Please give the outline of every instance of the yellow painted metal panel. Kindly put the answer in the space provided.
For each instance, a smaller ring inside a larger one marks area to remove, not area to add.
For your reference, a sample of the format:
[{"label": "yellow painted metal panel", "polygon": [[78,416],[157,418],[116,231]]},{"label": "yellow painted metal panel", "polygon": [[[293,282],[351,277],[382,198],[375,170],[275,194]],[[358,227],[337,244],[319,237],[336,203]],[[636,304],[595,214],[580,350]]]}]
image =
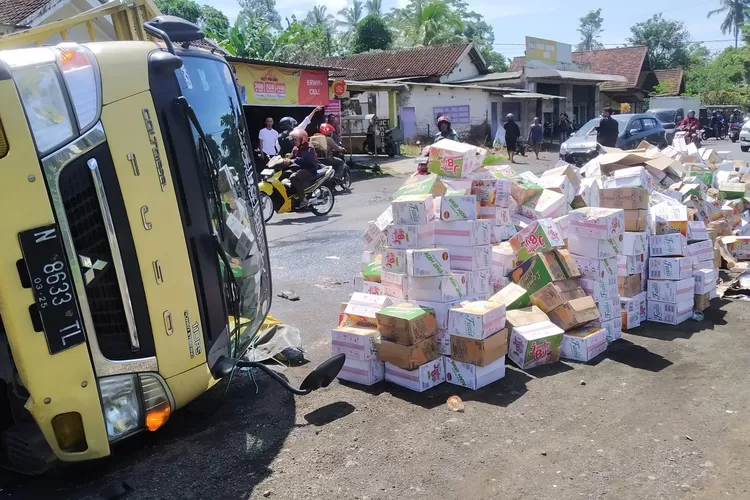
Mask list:
[{"label": "yellow painted metal panel", "polygon": [[[22,257],[18,239],[19,232],[54,222],[51,206],[33,143],[20,102],[12,81],[0,81],[0,113],[10,147],[8,155],[0,160],[0,184],[2,191],[0,198],[0,270],[0,311],[19,375],[30,395],[26,405],[58,457],[67,461],[83,460],[107,456],[110,451],[93,369],[86,343],[50,356],[44,333],[34,332],[28,308],[34,301],[32,291],[22,287],[15,263]],[[50,421],[56,414],[77,411],[82,415],[88,448],[86,452],[79,453],[64,453],[58,447]],[[29,176],[34,176],[34,181],[30,183]]]},{"label": "yellow painted metal panel", "polygon": [[95,55],[101,73],[103,94],[102,101],[104,105],[120,100],[149,89],[148,76],[148,57],[151,52],[158,49],[158,45],[152,42],[98,42],[85,44]]},{"label": "yellow painted metal panel", "polygon": [[206,363],[202,365],[186,372],[170,378],[166,380],[175,402],[176,408],[178,409],[183,407],[215,385],[218,381],[213,378]]},{"label": "yellow painted metal panel", "polygon": [[[207,361],[201,345],[203,339],[198,306],[182,223],[161,133],[150,93],[144,92],[105,106],[102,113],[102,121],[111,151],[131,228],[144,284],[160,373],[165,379],[194,368]],[[157,153],[154,153],[147,128],[146,119],[153,128],[152,140],[156,140]],[[158,283],[155,274],[156,261],[163,281]],[[154,154],[159,156],[162,169],[160,173]]]}]

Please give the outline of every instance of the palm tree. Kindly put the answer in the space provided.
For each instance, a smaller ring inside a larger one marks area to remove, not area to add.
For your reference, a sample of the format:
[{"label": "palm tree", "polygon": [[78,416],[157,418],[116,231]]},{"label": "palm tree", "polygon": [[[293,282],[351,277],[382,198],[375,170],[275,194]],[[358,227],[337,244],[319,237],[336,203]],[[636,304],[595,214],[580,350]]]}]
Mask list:
[{"label": "palm tree", "polygon": [[415,2],[417,7],[416,18],[422,37],[422,43],[425,45],[430,45],[453,42],[461,38],[464,26],[461,17],[455,12],[450,7],[444,0],[432,0],[427,3]]},{"label": "palm tree", "polygon": [[738,40],[741,29],[745,22],[750,16],[746,11],[750,6],[750,0],[720,0],[721,8],[710,11],[707,16],[709,18],[715,14],[727,12],[720,26],[723,34],[725,34],[733,32],[735,41],[735,48],[738,48]]},{"label": "palm tree", "polygon": [[343,29],[344,31],[342,35],[342,43],[344,46],[348,46],[355,29],[364,14],[363,3],[361,0],[353,0],[353,3],[351,7],[341,9],[338,13],[338,15],[344,18],[336,21],[336,26]]},{"label": "palm tree", "polygon": [[364,6],[368,9],[368,14],[374,14],[379,17],[382,17],[382,0],[367,0]]},{"label": "palm tree", "polygon": [[328,33],[334,23],[334,16],[327,12],[326,6],[322,5],[315,5],[312,10],[309,11],[306,17],[306,22],[312,26],[322,26]]}]

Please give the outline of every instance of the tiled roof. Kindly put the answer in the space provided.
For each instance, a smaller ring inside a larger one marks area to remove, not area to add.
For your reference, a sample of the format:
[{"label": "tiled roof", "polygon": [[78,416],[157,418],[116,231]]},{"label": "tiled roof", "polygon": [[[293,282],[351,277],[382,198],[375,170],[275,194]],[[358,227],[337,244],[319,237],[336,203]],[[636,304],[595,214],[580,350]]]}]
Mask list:
[{"label": "tiled roof", "polygon": [[15,25],[46,5],[52,2],[49,0],[0,0],[0,24]]},{"label": "tiled roof", "polygon": [[335,57],[323,58],[316,62],[322,65],[341,68],[346,68],[341,71],[332,71],[330,75],[358,81],[418,77],[433,77],[445,75],[451,72],[462,55],[471,44],[467,43],[456,43],[412,48],[406,49],[368,52],[344,57]]},{"label": "tiled roof", "polygon": [[684,69],[668,69],[666,70],[655,70],[654,73],[660,84],[664,84],[666,81],[665,88],[665,92],[659,95],[672,96],[676,96],[680,94],[680,91],[684,77]]},{"label": "tiled roof", "polygon": [[[613,82],[606,82],[601,85],[601,89],[616,88],[630,88],[637,87],[638,81],[647,53],[647,46],[637,46],[580,52],[573,52],[572,57],[573,62],[580,65],[589,67],[591,72],[599,74],[619,75],[627,78],[627,83]],[[514,58],[508,71],[519,71],[526,65],[526,58],[522,56]]]}]

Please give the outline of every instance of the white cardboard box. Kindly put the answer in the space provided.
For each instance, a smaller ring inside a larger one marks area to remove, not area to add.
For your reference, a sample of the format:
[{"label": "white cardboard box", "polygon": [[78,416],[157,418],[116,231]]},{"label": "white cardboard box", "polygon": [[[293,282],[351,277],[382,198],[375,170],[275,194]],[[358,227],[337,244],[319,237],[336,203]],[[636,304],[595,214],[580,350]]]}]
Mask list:
[{"label": "white cardboard box", "polygon": [[673,257],[669,258],[659,257],[651,257],[649,260],[649,279],[668,280],[682,280],[693,276],[692,265],[692,260],[688,257]]},{"label": "white cardboard box", "polygon": [[587,294],[593,297],[595,301],[610,299],[619,298],[618,284],[618,280],[616,276],[610,276],[602,279],[595,279],[583,278],[579,279],[579,284]]},{"label": "white cardboard box", "polygon": [[647,293],[648,292],[644,291],[639,294],[635,296],[639,301],[640,319],[641,323],[647,321]]},{"label": "white cardboard box", "polygon": [[561,345],[561,357],[566,359],[584,362],[588,362],[606,350],[608,346],[607,339],[607,330],[601,327],[593,326],[584,326],[565,333]]},{"label": "white cardboard box", "polygon": [[405,274],[382,271],[381,274],[381,285],[385,295],[400,299],[408,299],[408,276]]},{"label": "white cardboard box", "polygon": [[407,275],[415,277],[442,276],[450,273],[451,267],[450,262],[451,258],[450,251],[446,248],[427,248],[423,249],[411,249],[407,250]]},{"label": "white cardboard box", "polygon": [[614,257],[622,252],[622,242],[618,239],[601,239],[586,237],[571,233],[568,237],[568,249],[570,253],[586,257],[600,259],[605,258]]},{"label": "white cardboard box", "polygon": [[705,222],[701,221],[688,221],[687,236],[689,241],[696,241],[709,240],[707,228]]},{"label": "white cardboard box", "polygon": [[693,277],[695,280],[695,287],[694,294],[701,295],[717,288],[717,274],[715,268],[705,269],[693,270]]},{"label": "white cardboard box", "polygon": [[390,363],[385,362],[385,380],[414,391],[418,392],[422,392],[436,386],[445,381],[444,358],[441,356],[436,360],[426,363],[415,370],[411,371],[405,370],[395,366]]},{"label": "white cardboard box", "polygon": [[468,388],[474,390],[479,389],[505,377],[505,356],[501,357],[484,367],[480,367],[466,363],[455,361],[448,357],[444,358],[446,377],[446,382],[456,385]]},{"label": "white cardboard box", "polygon": [[649,238],[649,252],[652,257],[665,256],[682,256],[686,255],[687,248],[687,239],[680,233],[671,233],[673,234],[657,235],[651,235]]},{"label": "white cardboard box", "polygon": [[467,287],[465,275],[453,274],[452,275],[433,277],[419,277],[421,278],[410,277],[408,286],[410,299],[413,301],[448,302],[453,302],[467,297]]},{"label": "white cardboard box", "polygon": [[344,353],[348,359],[364,361],[377,359],[377,346],[380,336],[376,328],[341,326],[331,330],[332,355]]},{"label": "white cardboard box", "polygon": [[456,274],[462,274],[466,277],[467,285],[467,295],[470,300],[486,300],[494,293],[491,281],[491,274],[490,270],[482,270],[478,271],[470,271],[456,272]]},{"label": "white cardboard box", "polygon": [[397,249],[387,248],[383,250],[381,260],[382,258],[381,265],[383,271],[387,271],[395,273],[406,273],[406,249]]},{"label": "white cardboard box", "polygon": [[636,166],[622,169],[614,171],[610,176],[603,179],[604,188],[633,187],[639,187],[646,188],[650,193],[653,189],[653,179],[645,168]]},{"label": "white cardboard box", "polygon": [[624,232],[621,250],[622,254],[631,256],[643,254],[646,252],[649,242],[648,233],[644,232]]},{"label": "white cardboard box", "polygon": [[599,239],[618,239],[624,233],[624,211],[621,209],[616,209],[596,207],[585,207],[568,212],[569,234]]},{"label": "white cardboard box", "polygon": [[571,254],[576,263],[580,271],[582,278],[597,279],[604,279],[604,278],[618,275],[618,263],[616,257],[601,259],[590,258]]},{"label": "white cardboard box", "polygon": [[622,325],[625,330],[628,330],[639,327],[641,324],[640,306],[641,302],[639,295],[634,297],[621,297],[620,300],[621,309]]},{"label": "white cardboard box", "polygon": [[359,281],[360,287],[354,291],[356,291],[372,295],[390,295],[385,292],[385,288],[382,283],[361,280]]},{"label": "white cardboard box", "polygon": [[458,195],[446,194],[441,197],[440,208],[440,218],[444,221],[465,221],[478,219],[478,205],[477,196],[473,195]]},{"label": "white cardboard box", "polygon": [[524,370],[559,361],[559,344],[562,340],[563,330],[549,321],[540,322],[513,328],[510,333],[508,357],[520,368]]},{"label": "white cardboard box", "polygon": [[425,194],[421,195],[404,195],[397,198],[391,202],[393,219],[396,224],[426,224],[434,219],[434,202],[431,194]]},{"label": "white cardboard box", "polygon": [[435,244],[439,246],[460,246],[465,247],[479,245],[489,245],[491,241],[492,231],[492,225],[490,220],[472,220],[470,221],[458,221],[454,222],[436,221],[434,226],[435,236]]},{"label": "white cardboard box", "polygon": [[480,340],[482,340],[500,331],[505,327],[506,317],[506,305],[488,301],[476,301],[474,302],[465,302],[458,306],[451,309],[449,313],[449,326],[448,331],[452,335]]},{"label": "white cardboard box", "polygon": [[394,224],[388,225],[386,230],[387,236],[387,244],[388,248],[401,249],[406,249],[425,248],[433,246],[435,243],[434,222],[422,225],[406,225]]},{"label": "white cardboard box", "polygon": [[675,325],[684,322],[692,316],[694,303],[692,295],[691,299],[678,304],[663,302],[652,300],[648,300],[647,305],[647,320]]},{"label": "white cardboard box", "polygon": [[347,357],[344,365],[338,375],[339,379],[348,381],[366,386],[370,386],[384,380],[384,364],[378,360],[360,361]]},{"label": "white cardboard box", "polygon": [[383,308],[391,305],[392,301],[389,297],[385,296],[370,295],[364,293],[354,292],[349,300],[345,309],[345,314],[357,316],[364,318],[371,321],[376,325],[376,317],[375,313],[379,311]]},{"label": "white cardboard box", "polygon": [[643,271],[644,263],[643,253],[639,255],[620,255],[617,257],[618,263],[618,276],[627,276],[635,274],[639,274]]},{"label": "white cardboard box", "polygon": [[445,356],[451,356],[451,348],[450,335],[447,330],[439,329],[436,333],[435,338],[438,353]]},{"label": "white cardboard box", "polygon": [[463,300],[457,300],[450,302],[438,302],[419,300],[415,300],[412,298],[408,301],[421,307],[433,309],[435,313],[437,326],[438,329],[447,331],[449,323],[449,312],[452,307],[457,307]]},{"label": "white cardboard box", "polygon": [[468,271],[489,270],[491,266],[492,251],[490,245],[479,245],[471,247],[465,246],[460,247],[452,246],[446,247],[450,255],[450,269],[456,271]]},{"label": "white cardboard box", "polygon": [[607,321],[615,318],[620,316],[620,302],[619,296],[615,298],[600,300],[596,302],[600,315],[600,321]]},{"label": "white cardboard box", "polygon": [[606,335],[608,343],[614,342],[622,337],[622,322],[621,315],[617,317],[607,321],[597,320],[593,321],[589,324],[599,326],[603,328],[607,331]]},{"label": "white cardboard box", "polygon": [[677,304],[685,302],[693,299],[695,287],[695,278],[689,278],[678,281],[656,280],[648,280],[647,297],[649,302],[654,301]]}]

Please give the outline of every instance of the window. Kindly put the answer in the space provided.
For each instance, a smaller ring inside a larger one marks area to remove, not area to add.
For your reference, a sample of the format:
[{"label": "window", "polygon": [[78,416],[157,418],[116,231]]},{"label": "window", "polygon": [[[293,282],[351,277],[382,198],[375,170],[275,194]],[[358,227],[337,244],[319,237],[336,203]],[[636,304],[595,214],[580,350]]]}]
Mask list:
[{"label": "window", "polygon": [[655,119],[651,118],[646,118],[642,119],[644,126],[644,130],[648,130],[653,129],[657,127],[657,123]]},{"label": "window", "polygon": [[644,127],[641,120],[639,119],[634,119],[631,123],[629,129],[629,130],[634,131],[639,131],[639,132],[644,130]]},{"label": "window", "polygon": [[470,118],[469,105],[461,105],[459,106],[450,106],[434,107],[433,111],[435,123],[440,116],[446,116],[450,119],[452,124],[470,124]]}]

